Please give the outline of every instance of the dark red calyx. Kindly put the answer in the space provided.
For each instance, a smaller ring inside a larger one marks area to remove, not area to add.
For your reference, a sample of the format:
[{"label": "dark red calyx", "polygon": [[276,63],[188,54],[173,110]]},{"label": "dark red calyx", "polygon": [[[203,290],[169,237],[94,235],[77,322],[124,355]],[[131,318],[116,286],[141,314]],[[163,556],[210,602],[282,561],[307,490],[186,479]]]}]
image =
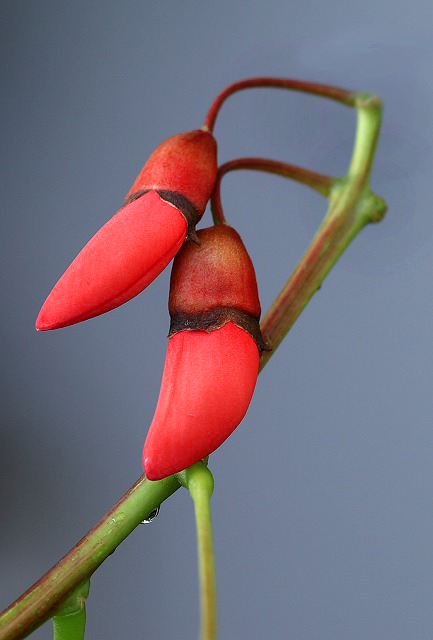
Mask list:
[{"label": "dark red calyx", "polygon": [[138,197],[150,189],[156,190],[161,198],[174,205],[186,216],[196,213],[200,219],[203,214],[215,183],[217,172],[217,150],[216,141],[210,133],[200,130],[194,130],[189,132],[178,134],[162,142],[151,155],[141,171],[126,197],[125,204]]},{"label": "dark red calyx", "polygon": [[174,260],[171,278],[169,304],[169,310],[171,318],[170,337],[179,331],[200,329],[210,332],[231,321],[248,332],[256,342],[260,350],[267,348],[260,333],[259,320],[261,311],[254,268],[251,260],[238,233],[227,225],[219,225],[198,231],[199,246],[189,242],[185,243]]}]

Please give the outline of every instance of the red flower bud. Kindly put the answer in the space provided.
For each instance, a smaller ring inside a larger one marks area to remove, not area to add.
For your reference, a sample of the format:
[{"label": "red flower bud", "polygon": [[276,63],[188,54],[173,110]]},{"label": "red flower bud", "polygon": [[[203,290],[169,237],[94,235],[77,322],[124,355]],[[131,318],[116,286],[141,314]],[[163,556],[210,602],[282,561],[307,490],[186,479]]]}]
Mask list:
[{"label": "red flower bud", "polygon": [[135,296],[151,283],[175,256],[187,235],[195,237],[195,225],[202,216],[216,179],[216,143],[211,134],[198,130],[173,136],[161,144],[150,157],[127,196],[123,207],[99,230],[78,255],[55,286],[42,307],[36,323],[37,330],[54,329],[71,325],[114,309]]},{"label": "red flower bud", "polygon": [[157,480],[184,469],[211,453],[224,442],[243,419],[252,398],[259,370],[260,351],[264,348],[259,326],[260,306],[253,265],[237,232],[224,224],[199,231],[200,247],[188,241],[176,256],[172,270],[169,307],[171,318],[170,339],[157,408],[144,446],[143,463],[146,475],[151,480]]}]

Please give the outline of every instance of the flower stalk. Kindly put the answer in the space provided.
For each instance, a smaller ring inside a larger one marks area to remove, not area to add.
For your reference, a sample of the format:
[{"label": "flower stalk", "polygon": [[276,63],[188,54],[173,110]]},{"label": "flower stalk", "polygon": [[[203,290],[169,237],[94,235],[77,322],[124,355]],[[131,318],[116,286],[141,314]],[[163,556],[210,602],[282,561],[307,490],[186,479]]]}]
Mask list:
[{"label": "flower stalk", "polygon": [[214,488],[214,482],[212,474],[205,464],[200,461],[183,472],[177,474],[179,482],[188,489],[194,504],[197,538],[200,593],[201,627],[200,640],[217,640],[217,605],[215,571],[210,501]]},{"label": "flower stalk", "polygon": [[269,173],[294,180],[311,188],[327,198],[329,196],[335,179],[329,176],[318,173],[290,164],[263,158],[251,158],[247,157],[229,161],[220,166],[218,170],[215,186],[211,198],[211,205],[214,224],[227,224],[223,210],[221,199],[221,183],[223,176],[232,171],[239,170],[251,170]]},{"label": "flower stalk", "polygon": [[86,623],[86,608],[85,604],[90,590],[90,579],[88,579],[75,590],[63,601],[53,617],[53,622],[54,640],[83,640],[85,635]]},{"label": "flower stalk", "polygon": [[73,613],[65,615],[55,615],[53,618],[53,632],[54,630],[53,640],[84,640],[86,624],[86,610],[84,602],[82,608]]},{"label": "flower stalk", "polygon": [[216,99],[209,110],[203,128],[204,131],[212,133],[214,128],[217,116],[223,104],[229,96],[242,90],[256,88],[275,88],[292,90],[330,99],[354,108],[359,93],[352,91],[319,83],[307,82],[301,80],[293,79],[266,77],[259,77],[248,79],[232,84],[222,91]]}]

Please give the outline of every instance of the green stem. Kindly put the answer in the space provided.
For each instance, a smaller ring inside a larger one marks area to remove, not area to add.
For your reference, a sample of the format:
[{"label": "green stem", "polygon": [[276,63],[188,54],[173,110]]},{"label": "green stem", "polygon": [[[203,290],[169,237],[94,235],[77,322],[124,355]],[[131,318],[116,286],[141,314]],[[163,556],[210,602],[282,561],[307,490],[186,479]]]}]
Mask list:
[{"label": "green stem", "polygon": [[226,224],[221,201],[221,181],[224,175],[231,171],[238,170],[252,170],[270,173],[291,179],[310,187],[325,196],[329,196],[334,182],[334,178],[321,174],[293,165],[263,158],[240,158],[225,163],[219,167],[216,181],[211,198],[211,204],[213,219],[215,224]]},{"label": "green stem", "polygon": [[217,640],[217,619],[215,570],[210,502],[214,487],[214,481],[211,472],[202,462],[199,462],[177,476],[179,480],[189,491],[194,503],[197,535],[200,594],[201,624],[200,640]]},{"label": "green stem", "polygon": [[83,640],[85,636],[86,620],[86,608],[84,603],[81,608],[75,612],[67,615],[55,615],[53,618],[54,640]]},{"label": "green stem", "polygon": [[85,635],[86,621],[86,610],[85,603],[89,594],[90,586],[90,579],[87,579],[64,600],[61,603],[53,617],[54,640],[83,640]]},{"label": "green stem", "polygon": [[354,238],[367,223],[380,221],[386,211],[386,205],[381,198],[371,193],[368,182],[381,124],[381,103],[376,97],[363,94],[356,97],[357,117],[357,129],[354,148],[348,176],[335,182],[331,190],[329,209],[311,244],[264,318],[261,327],[264,339],[271,346],[272,351],[262,352],[261,369],[264,367],[311,298],[320,287],[327,274]]},{"label": "green stem", "polygon": [[163,501],[178,489],[180,485],[175,477],[171,476],[160,481],[152,482],[142,476],[135,484],[93,529],[61,560],[34,585],[0,615],[0,640],[17,640],[25,637],[53,615],[67,596],[83,583],[133,530]]},{"label": "green stem", "polygon": [[383,107],[379,97],[366,93],[357,93],[355,104],[357,111],[357,126],[353,151],[348,174],[348,178],[354,178],[361,176],[363,181],[367,184],[370,175],[379,136],[381,123],[381,118]]},{"label": "green stem", "polygon": [[201,617],[201,640],[215,640],[217,636],[217,623],[216,590],[213,546],[210,503],[210,496],[205,492],[199,489],[194,492],[190,489],[190,492],[194,502],[197,534],[199,574],[200,589]]}]

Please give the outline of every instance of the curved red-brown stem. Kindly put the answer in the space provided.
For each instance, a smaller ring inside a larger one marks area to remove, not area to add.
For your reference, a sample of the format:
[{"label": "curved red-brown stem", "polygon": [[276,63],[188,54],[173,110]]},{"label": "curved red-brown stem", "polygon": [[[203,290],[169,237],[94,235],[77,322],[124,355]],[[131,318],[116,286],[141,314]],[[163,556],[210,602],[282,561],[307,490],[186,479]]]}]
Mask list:
[{"label": "curved red-brown stem", "polygon": [[221,181],[224,175],[233,170],[250,170],[261,171],[278,175],[292,179],[314,189],[326,197],[330,194],[334,178],[321,174],[293,165],[263,158],[246,157],[233,160],[225,163],[219,167],[216,181],[211,200],[212,213],[215,224],[222,224],[226,223],[221,201]]},{"label": "curved red-brown stem", "polygon": [[276,88],[292,90],[315,95],[331,99],[351,107],[355,106],[356,96],[356,92],[323,84],[293,79],[268,77],[257,77],[243,80],[230,85],[219,94],[209,110],[203,128],[205,131],[212,132],[214,127],[216,118],[222,105],[229,96],[241,90],[253,88]]}]

